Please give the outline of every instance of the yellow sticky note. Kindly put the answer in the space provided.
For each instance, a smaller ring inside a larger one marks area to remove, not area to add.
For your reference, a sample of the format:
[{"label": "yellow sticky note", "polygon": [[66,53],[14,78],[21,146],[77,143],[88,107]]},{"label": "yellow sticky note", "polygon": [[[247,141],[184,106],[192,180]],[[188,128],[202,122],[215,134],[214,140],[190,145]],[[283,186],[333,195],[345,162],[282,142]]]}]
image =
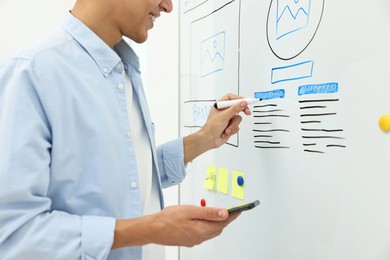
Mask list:
[{"label": "yellow sticky note", "polygon": [[207,168],[206,175],[204,183],[204,188],[209,190],[213,190],[215,189],[216,179],[216,166],[208,166]]},{"label": "yellow sticky note", "polygon": [[242,181],[244,179],[244,175],[242,172],[232,171],[232,196],[239,199],[244,200],[244,186],[243,181],[241,186],[239,185],[240,181],[238,181],[239,177]]},{"label": "yellow sticky note", "polygon": [[225,194],[228,194],[229,183],[229,178],[228,169],[222,168],[218,168],[218,176],[217,181],[218,179],[218,186],[217,184],[218,190],[218,192]]}]

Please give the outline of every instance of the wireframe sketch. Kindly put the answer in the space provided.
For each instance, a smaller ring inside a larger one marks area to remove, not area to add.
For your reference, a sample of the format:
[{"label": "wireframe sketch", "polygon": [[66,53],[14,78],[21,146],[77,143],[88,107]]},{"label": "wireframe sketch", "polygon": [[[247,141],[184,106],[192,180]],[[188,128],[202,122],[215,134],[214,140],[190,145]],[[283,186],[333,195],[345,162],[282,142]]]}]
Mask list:
[{"label": "wireframe sketch", "polygon": [[344,133],[344,129],[340,126],[342,122],[337,112],[338,108],[339,99],[337,96],[339,89],[339,84],[336,82],[328,82],[330,83],[304,85],[298,87],[298,91],[300,110],[300,119],[304,151],[304,152],[315,153],[324,153],[327,151],[342,148],[346,148]]},{"label": "wireframe sketch", "polygon": [[225,44],[225,32],[221,32],[201,42],[201,60],[200,58],[201,77],[204,77],[216,72],[223,70],[224,66]]},{"label": "wireframe sketch", "polygon": [[[226,2],[227,1],[218,2],[214,2],[213,7],[195,17],[190,24],[190,31],[189,46],[190,54],[189,59],[190,69],[190,89],[188,98],[185,104],[192,108],[188,110],[194,120],[187,125],[193,127],[202,126],[206,119],[203,113],[205,106],[214,104],[216,98],[220,97],[228,93],[239,93],[239,43],[240,5],[241,1],[237,0]],[[229,139],[228,145],[238,146],[238,135]]]},{"label": "wireframe sketch", "polygon": [[324,8],[325,0],[271,0],[267,18],[267,37],[268,43],[272,51],[279,59],[288,60],[295,58],[305,50],[310,44],[314,38],[317,31],[320,25]]},{"label": "wireframe sketch", "polygon": [[277,89],[275,90],[255,93],[255,97],[263,100],[262,104],[254,106],[253,111],[254,129],[253,127],[254,147],[258,149],[264,149],[268,150],[279,149],[289,149],[291,144],[289,141],[291,141],[290,131],[291,119],[288,110],[284,107],[285,89]]}]

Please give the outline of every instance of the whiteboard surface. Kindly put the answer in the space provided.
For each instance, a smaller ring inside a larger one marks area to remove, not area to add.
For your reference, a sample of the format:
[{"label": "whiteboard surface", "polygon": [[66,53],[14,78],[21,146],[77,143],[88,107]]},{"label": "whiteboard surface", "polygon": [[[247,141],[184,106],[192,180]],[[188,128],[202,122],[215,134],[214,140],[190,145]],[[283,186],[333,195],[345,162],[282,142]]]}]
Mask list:
[{"label": "whiteboard surface", "polygon": [[[262,203],[253,210],[245,212],[218,237],[192,249],[180,248],[181,260],[200,259],[270,259],[274,260],[333,259],[390,259],[390,135],[379,128],[378,121],[382,114],[390,114],[390,2],[385,0],[346,0],[342,1],[328,0],[182,0],[180,10],[181,27],[180,76],[180,133],[184,135],[197,131],[206,120],[212,101],[229,92],[248,97],[261,97],[263,101],[251,107],[252,115],[243,119],[240,132],[219,149],[205,153],[188,166],[187,177],[180,187],[180,204],[197,204],[204,197],[208,206],[227,207],[259,199]],[[229,170],[229,194],[223,194],[216,189],[208,190],[204,186],[208,166]],[[232,197],[233,171],[244,173],[244,200]]]}]

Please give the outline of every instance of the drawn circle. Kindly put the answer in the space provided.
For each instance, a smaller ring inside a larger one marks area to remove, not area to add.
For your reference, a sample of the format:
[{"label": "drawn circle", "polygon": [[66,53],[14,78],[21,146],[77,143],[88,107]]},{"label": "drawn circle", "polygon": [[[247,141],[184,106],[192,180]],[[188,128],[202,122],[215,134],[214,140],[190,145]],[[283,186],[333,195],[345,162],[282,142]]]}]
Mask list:
[{"label": "drawn circle", "polygon": [[295,5],[290,2],[292,1],[271,0],[268,12],[266,26],[267,41],[270,48],[276,57],[282,60],[290,60],[295,58],[305,51],[315,37],[321,22],[324,10],[325,0],[318,0],[294,1]]}]

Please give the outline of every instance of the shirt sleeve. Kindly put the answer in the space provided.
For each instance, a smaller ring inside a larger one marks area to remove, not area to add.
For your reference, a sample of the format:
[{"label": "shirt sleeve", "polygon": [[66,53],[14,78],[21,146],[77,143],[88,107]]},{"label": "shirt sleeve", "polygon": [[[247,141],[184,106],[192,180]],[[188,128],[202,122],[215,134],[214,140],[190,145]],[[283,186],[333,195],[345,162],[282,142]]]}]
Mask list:
[{"label": "shirt sleeve", "polygon": [[115,219],[110,217],[92,216],[80,216],[56,209],[52,210],[52,199],[49,195],[51,154],[53,148],[51,128],[47,115],[43,95],[38,88],[39,84],[32,70],[31,62],[27,60],[17,59],[0,68],[0,212],[0,255],[2,259],[106,259],[112,247],[115,225]]},{"label": "shirt sleeve", "polygon": [[157,154],[158,158],[159,168],[162,185],[164,188],[172,186],[178,184],[185,178],[186,172],[184,161],[184,151],[183,138],[181,137],[169,142],[159,146],[157,149]]}]

